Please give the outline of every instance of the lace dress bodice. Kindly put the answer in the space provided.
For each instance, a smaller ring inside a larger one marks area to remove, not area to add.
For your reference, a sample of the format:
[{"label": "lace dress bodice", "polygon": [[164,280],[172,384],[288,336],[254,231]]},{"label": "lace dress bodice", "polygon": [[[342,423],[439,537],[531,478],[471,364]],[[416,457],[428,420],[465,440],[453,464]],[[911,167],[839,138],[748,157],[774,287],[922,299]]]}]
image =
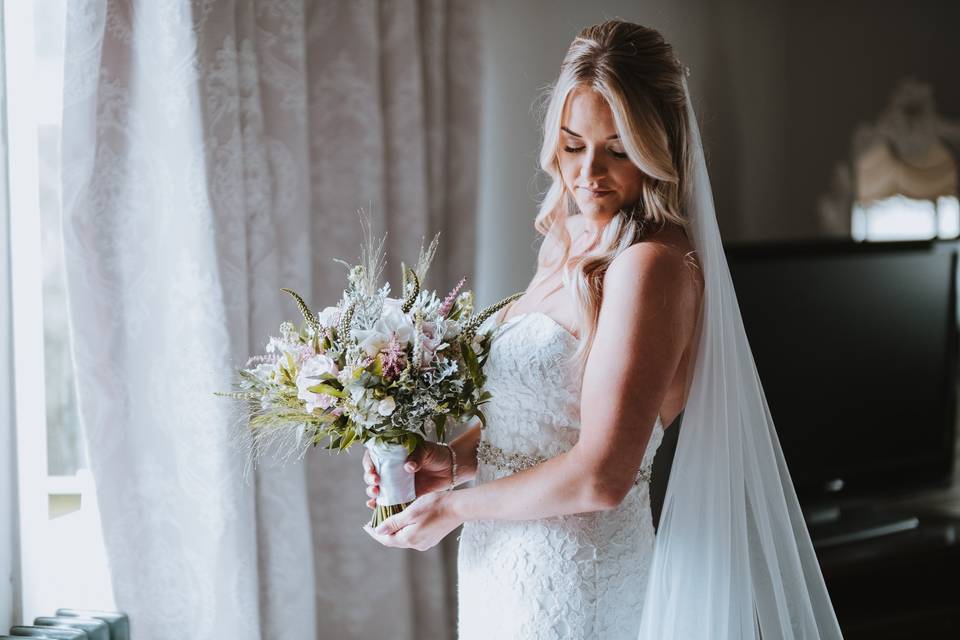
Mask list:
[{"label": "lace dress bodice", "polygon": [[[588,639],[636,638],[655,536],[649,501],[649,485],[643,481],[633,487],[619,506],[614,509],[533,520],[476,520],[463,524],[458,555],[459,638]],[[575,337],[549,316],[535,312],[518,315],[496,326],[493,343],[484,369],[492,399],[483,407],[487,422],[480,439],[504,451],[548,458],[571,449],[579,438],[580,377],[564,363],[578,345]],[[663,426],[658,416],[641,465],[641,475],[648,476],[663,433]],[[480,461],[474,484],[489,482],[515,471]]]}]

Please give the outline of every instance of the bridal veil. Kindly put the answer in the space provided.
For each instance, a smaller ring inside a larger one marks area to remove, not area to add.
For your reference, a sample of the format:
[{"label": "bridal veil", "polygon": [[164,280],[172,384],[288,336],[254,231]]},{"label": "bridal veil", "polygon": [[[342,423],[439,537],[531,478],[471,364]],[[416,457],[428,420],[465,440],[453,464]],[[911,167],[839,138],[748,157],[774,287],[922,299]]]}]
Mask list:
[{"label": "bridal veil", "polygon": [[684,78],[694,176],[685,198],[690,234],[704,275],[705,291],[696,359],[658,529],[641,620],[639,640],[833,639],[842,637],[781,448],[746,335],[720,237],[701,139],[687,84]]}]

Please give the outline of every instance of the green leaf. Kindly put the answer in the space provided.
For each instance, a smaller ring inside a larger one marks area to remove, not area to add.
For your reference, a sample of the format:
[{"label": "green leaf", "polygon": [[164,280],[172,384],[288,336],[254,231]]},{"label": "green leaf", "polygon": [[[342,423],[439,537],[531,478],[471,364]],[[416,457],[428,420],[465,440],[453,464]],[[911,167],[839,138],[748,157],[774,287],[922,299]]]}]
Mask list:
[{"label": "green leaf", "polygon": [[482,385],[483,381],[479,363],[475,354],[468,341],[461,341],[461,350],[470,375],[474,382],[478,387]]},{"label": "green leaf", "polygon": [[348,448],[353,441],[355,437],[355,431],[349,429],[343,436],[339,446],[339,450],[342,451]]},{"label": "green leaf", "polygon": [[419,444],[419,438],[416,434],[408,433],[404,438],[404,446],[406,447],[408,455],[412,454],[413,452]]},{"label": "green leaf", "polygon": [[315,393],[321,393],[340,398],[346,398],[348,397],[347,393],[323,382],[310,387],[308,387],[308,391]]},{"label": "green leaf", "polygon": [[432,418],[436,429],[437,439],[442,442],[445,438],[445,430],[446,416],[442,415],[435,415]]}]

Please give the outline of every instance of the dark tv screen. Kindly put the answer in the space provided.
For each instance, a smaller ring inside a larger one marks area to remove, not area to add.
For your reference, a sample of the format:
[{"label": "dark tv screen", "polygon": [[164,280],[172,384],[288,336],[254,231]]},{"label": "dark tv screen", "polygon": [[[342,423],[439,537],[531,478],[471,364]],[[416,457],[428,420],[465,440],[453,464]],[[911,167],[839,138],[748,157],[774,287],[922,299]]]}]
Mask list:
[{"label": "dark tv screen", "polygon": [[747,335],[795,488],[804,501],[943,483],[952,471],[954,432],[957,316],[956,301],[956,244],[936,242],[784,244],[776,245],[728,247],[727,256]]}]

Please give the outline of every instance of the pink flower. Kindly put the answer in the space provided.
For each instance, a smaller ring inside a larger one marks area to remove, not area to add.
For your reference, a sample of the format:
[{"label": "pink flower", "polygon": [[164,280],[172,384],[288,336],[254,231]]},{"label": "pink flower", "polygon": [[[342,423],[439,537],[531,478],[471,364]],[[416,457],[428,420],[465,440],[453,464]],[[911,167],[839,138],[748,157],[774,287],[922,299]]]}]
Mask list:
[{"label": "pink flower", "polygon": [[337,402],[337,398],[328,394],[311,392],[309,388],[321,382],[320,375],[327,373],[336,375],[338,371],[336,364],[330,357],[320,353],[311,357],[304,361],[298,373],[296,381],[298,389],[298,398],[304,401],[306,410],[311,413],[317,407],[324,409],[328,408]]},{"label": "pink flower", "polygon": [[398,377],[406,366],[406,353],[404,347],[394,334],[391,338],[385,349],[381,352],[382,365],[384,377],[394,379]]},{"label": "pink flower", "polygon": [[461,278],[459,282],[451,292],[447,295],[438,311],[439,317],[446,317],[453,305],[460,290],[465,283],[465,278]]}]

